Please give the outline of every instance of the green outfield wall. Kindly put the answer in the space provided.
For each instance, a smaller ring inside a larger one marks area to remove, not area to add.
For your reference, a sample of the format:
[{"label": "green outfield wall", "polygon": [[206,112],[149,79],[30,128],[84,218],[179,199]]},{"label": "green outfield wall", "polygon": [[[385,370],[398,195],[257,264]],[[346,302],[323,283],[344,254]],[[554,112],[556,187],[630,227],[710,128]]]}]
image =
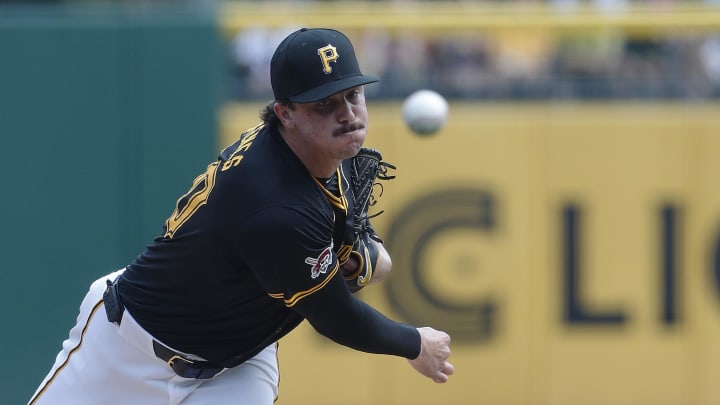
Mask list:
[{"label": "green outfield wall", "polygon": [[217,127],[216,113],[219,100],[220,51],[214,14],[200,10],[71,10],[45,7],[41,9],[0,9],[0,164],[3,176],[0,209],[3,215],[0,236],[0,316],[4,366],[0,370],[0,405],[24,404],[52,365],[54,358],[76,317],[78,305],[91,280],[126,264],[160,231],[166,217],[172,212],[175,200],[215,154]]}]

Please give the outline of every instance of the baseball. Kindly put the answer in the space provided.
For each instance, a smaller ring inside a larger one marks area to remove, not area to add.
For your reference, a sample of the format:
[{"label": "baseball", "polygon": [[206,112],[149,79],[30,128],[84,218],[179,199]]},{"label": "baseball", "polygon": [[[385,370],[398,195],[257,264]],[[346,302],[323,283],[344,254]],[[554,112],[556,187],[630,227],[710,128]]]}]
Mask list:
[{"label": "baseball", "polygon": [[402,108],[403,119],[410,130],[416,134],[421,135],[430,135],[439,131],[444,125],[446,121],[449,107],[447,102],[444,97],[435,91],[426,89],[416,91],[407,97],[404,102]]}]

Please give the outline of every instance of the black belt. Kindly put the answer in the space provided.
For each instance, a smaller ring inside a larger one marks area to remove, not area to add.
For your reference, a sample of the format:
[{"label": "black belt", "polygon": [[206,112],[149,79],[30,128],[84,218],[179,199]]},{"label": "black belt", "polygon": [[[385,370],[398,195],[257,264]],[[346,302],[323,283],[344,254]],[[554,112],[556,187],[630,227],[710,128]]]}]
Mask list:
[{"label": "black belt", "polygon": [[218,366],[206,361],[199,361],[187,359],[178,353],[164,346],[153,339],[153,348],[157,357],[165,361],[174,371],[177,375],[185,378],[200,379],[207,379],[212,378],[225,368]]},{"label": "black belt", "polygon": [[[206,361],[191,360],[165,346],[153,339],[153,349],[156,356],[167,363],[170,368],[179,376],[184,378],[199,379],[208,379],[213,377],[225,368]],[[120,324],[124,310],[124,306],[121,301],[118,291],[118,283],[120,276],[113,282],[107,280],[107,286],[103,296],[108,321],[115,323]]]}]

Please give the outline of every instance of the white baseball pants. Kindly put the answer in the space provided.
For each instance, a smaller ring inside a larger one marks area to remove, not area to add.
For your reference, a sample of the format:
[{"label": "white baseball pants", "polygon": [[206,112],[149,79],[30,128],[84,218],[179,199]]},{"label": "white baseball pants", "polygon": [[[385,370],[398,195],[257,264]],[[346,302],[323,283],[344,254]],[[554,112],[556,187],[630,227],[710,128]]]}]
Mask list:
[{"label": "white baseball pants", "polygon": [[211,379],[200,380],[184,378],[176,375],[166,362],[156,357],[152,347],[153,337],[143,329],[126,310],[120,325],[108,322],[103,304],[102,297],[108,279],[112,281],[122,273],[123,269],[96,280],[91,286],[81,305],[77,323],[71,330],[49,372],[27,405],[71,404],[76,405],[119,404],[198,405],[223,404],[252,405],[272,405],[277,396],[279,376],[276,343],[269,346],[253,358],[236,367],[224,370]]}]

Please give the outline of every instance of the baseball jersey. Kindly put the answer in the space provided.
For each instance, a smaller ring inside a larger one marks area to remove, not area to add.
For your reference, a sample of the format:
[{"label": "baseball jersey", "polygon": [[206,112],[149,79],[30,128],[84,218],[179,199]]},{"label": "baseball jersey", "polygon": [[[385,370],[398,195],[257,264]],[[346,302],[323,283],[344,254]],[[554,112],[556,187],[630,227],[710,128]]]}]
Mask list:
[{"label": "baseball jersey", "polygon": [[[286,334],[306,318],[322,333],[340,343],[366,351],[415,357],[419,352],[419,337],[414,328],[392,322],[350,295],[345,286],[339,266],[349,255],[351,244],[345,224],[349,211],[347,182],[342,167],[337,170],[331,190],[311,175],[275,129],[261,124],[244,133],[194,180],[188,192],[180,197],[160,236],[127,267],[119,282],[119,292],[125,307],[146,330],[167,345],[227,367],[237,364]],[[334,321],[339,314],[327,310],[330,306],[350,312],[351,324],[342,325]],[[387,331],[373,331],[379,327]]]}]

